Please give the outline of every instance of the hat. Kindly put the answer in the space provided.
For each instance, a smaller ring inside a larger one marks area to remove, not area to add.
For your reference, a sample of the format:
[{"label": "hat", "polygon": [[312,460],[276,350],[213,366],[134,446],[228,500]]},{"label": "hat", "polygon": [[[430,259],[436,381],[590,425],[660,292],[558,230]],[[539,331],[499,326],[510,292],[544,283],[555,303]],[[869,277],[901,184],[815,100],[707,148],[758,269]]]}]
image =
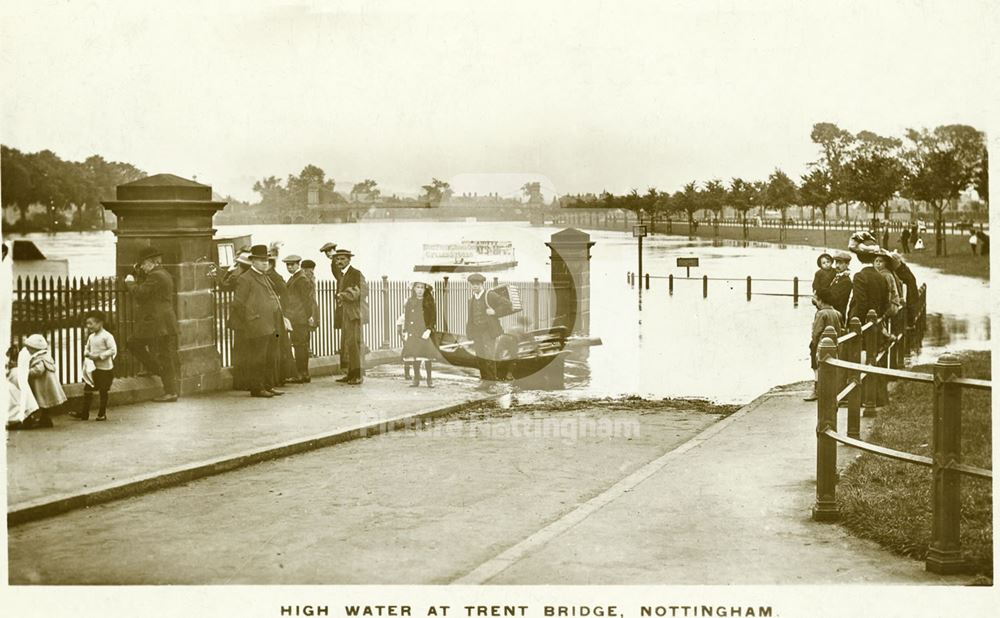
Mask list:
[{"label": "hat", "polygon": [[268,249],[266,245],[261,244],[257,245],[252,245],[248,258],[252,260],[253,259],[268,259]]},{"label": "hat", "polygon": [[433,282],[426,278],[420,277],[416,277],[410,280],[410,287],[419,284],[429,288],[433,288],[434,286]]},{"label": "hat", "polygon": [[355,256],[352,252],[346,249],[336,249],[334,257],[345,256],[349,258]]},{"label": "hat", "polygon": [[234,261],[239,264],[251,265],[249,258],[250,254],[249,250],[245,251],[241,251],[237,256]]},{"label": "hat", "polygon": [[835,251],[832,256],[834,261],[841,261],[849,263],[851,262],[852,258],[851,254],[847,252],[843,251]]},{"label": "hat", "polygon": [[301,267],[304,269],[314,269],[316,266],[316,262],[310,259],[306,259],[301,261]]},{"label": "hat", "polygon": [[486,282],[486,277],[480,273],[471,273],[467,278],[468,282],[472,284],[480,283],[481,284]]},{"label": "hat", "polygon": [[902,256],[898,252],[894,251],[890,251],[888,252],[890,259],[894,262],[890,267],[894,270],[900,266],[903,262]]},{"label": "hat", "polygon": [[824,252],[818,256],[816,261],[817,265],[817,266],[821,267],[821,262],[822,258],[826,257],[832,261],[833,257],[828,253]]},{"label": "hat", "polygon": [[40,334],[32,334],[23,340],[24,345],[34,349],[43,350],[48,349],[48,343],[44,337]]},{"label": "hat", "polygon": [[335,250],[337,247],[337,243],[327,242],[323,244],[323,245],[319,250],[324,253],[329,250]]},{"label": "hat", "polygon": [[293,255],[289,255],[281,260],[286,263],[297,263],[301,262],[300,256],[292,254]]},{"label": "hat", "polygon": [[162,256],[162,252],[151,246],[149,246],[142,249],[139,254],[139,264],[148,259]]},{"label": "hat", "polygon": [[826,304],[832,305],[834,300],[834,294],[830,288],[820,288],[816,293],[816,297],[821,301]]}]

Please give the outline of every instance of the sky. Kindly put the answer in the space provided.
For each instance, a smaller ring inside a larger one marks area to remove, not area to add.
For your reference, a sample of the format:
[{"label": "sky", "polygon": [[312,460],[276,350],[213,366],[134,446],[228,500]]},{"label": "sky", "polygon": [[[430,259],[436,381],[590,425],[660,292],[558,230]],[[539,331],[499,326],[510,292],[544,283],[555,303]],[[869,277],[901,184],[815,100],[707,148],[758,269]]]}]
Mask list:
[{"label": "sky", "polygon": [[169,172],[211,184],[216,192],[251,200],[254,180],[271,175],[285,177],[311,163],[322,167],[347,192],[351,182],[374,177],[386,193],[414,194],[433,177],[452,181],[455,191],[515,193],[522,180],[541,180],[547,194],[680,188],[685,182],[720,177],[764,178],[777,167],[797,177],[818,154],[808,135],[814,122],[829,121],[849,130],[901,135],[905,128],[964,122],[990,132],[989,116],[1000,97],[989,70],[996,70],[1000,8],[990,1],[796,2],[783,0],[675,2],[321,2],[176,0],[144,2],[4,0],[0,4],[0,142],[27,151],[48,149],[76,161],[94,153],[135,164],[150,173]]}]

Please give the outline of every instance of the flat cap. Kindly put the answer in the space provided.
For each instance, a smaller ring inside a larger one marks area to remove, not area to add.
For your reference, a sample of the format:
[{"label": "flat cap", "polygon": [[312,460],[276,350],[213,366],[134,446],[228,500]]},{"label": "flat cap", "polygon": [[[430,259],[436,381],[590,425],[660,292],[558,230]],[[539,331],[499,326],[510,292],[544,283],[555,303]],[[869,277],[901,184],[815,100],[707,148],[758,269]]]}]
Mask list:
[{"label": "flat cap", "polygon": [[478,283],[485,283],[486,277],[480,273],[471,273],[467,278],[468,282],[473,284]]},{"label": "flat cap", "polygon": [[833,260],[838,261],[851,262],[852,258],[851,254],[847,252],[843,251],[835,251],[833,254]]},{"label": "flat cap", "polygon": [[320,249],[319,248],[320,252],[325,252],[329,250],[334,250],[337,248],[337,244],[332,242],[327,242],[322,245]]},{"label": "flat cap", "polygon": [[288,263],[298,263],[302,261],[300,256],[292,254],[282,259],[283,262]]}]

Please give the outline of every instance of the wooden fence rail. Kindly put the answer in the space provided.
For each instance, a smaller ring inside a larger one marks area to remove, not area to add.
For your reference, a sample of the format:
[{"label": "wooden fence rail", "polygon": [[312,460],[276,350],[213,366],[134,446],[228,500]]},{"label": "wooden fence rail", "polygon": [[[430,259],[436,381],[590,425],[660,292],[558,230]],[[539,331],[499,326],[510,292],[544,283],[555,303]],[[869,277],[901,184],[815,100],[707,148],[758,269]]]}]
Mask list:
[{"label": "wooden fence rail", "polygon": [[[818,521],[836,521],[840,514],[836,499],[838,443],[880,456],[933,469],[932,494],[933,524],[932,539],[925,562],[926,570],[937,573],[956,573],[963,567],[960,542],[960,492],[962,475],[991,480],[993,471],[961,463],[961,392],[963,388],[991,390],[991,381],[962,378],[962,364],[957,357],[947,354],[940,356],[932,374],[907,371],[891,366],[902,358],[892,353],[894,346],[906,347],[911,328],[921,335],[926,312],[926,288],[922,287],[916,324],[894,334],[883,330],[887,320],[870,313],[863,327],[857,318],[852,319],[847,333],[840,335],[828,326],[818,347],[816,495],[811,517]],[[860,439],[860,418],[863,398],[866,417],[874,412],[876,407],[888,403],[885,383],[888,378],[927,384],[933,388],[934,414],[931,440],[934,457],[926,457],[870,443]],[[847,435],[838,431],[838,403],[846,398],[848,404]]]}]

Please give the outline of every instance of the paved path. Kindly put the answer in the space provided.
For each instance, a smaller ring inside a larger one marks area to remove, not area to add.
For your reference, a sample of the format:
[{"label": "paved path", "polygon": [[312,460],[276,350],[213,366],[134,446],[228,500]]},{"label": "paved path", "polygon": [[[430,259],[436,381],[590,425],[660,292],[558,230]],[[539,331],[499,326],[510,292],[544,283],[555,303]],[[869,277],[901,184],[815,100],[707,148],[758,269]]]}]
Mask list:
[{"label": "paved path", "polygon": [[145,403],[110,408],[107,422],[87,421],[77,421],[66,416],[56,417],[54,429],[7,432],[7,486],[8,510],[121,483],[133,478],[155,476],[169,470],[181,469],[203,462],[343,430],[363,424],[382,422],[389,418],[417,414],[481,398],[483,394],[473,390],[474,382],[453,376],[435,379],[435,388],[409,388],[401,376],[377,371],[360,387],[336,383],[335,376],[316,378],[309,384],[281,387],[287,394],[270,399],[250,398],[247,393],[231,391],[184,398],[175,403]]}]

